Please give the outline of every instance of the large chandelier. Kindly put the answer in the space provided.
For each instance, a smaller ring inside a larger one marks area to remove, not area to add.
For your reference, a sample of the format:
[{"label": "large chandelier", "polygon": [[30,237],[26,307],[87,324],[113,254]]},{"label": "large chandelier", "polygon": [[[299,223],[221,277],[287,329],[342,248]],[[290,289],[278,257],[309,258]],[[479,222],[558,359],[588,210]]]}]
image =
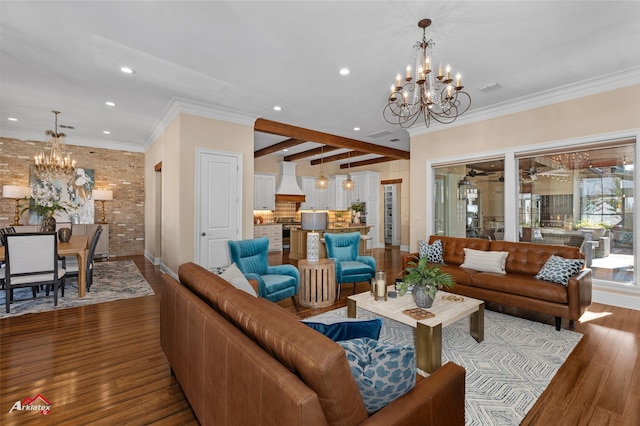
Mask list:
[{"label": "large chandelier", "polygon": [[71,160],[69,153],[65,154],[65,145],[63,139],[67,134],[58,131],[58,120],[57,118],[60,111],[52,111],[55,115],[55,131],[47,130],[45,133],[51,137],[51,147],[48,153],[43,150],[41,153],[35,156],[35,165],[37,172],[41,173],[60,174],[72,173],[75,169],[75,160]]},{"label": "large chandelier", "polygon": [[431,25],[431,19],[423,19],[418,22],[418,26],[423,29],[423,40],[414,44],[415,74],[413,78],[411,74],[411,66],[407,66],[405,79],[403,84],[401,74],[397,75],[395,84],[391,86],[391,92],[388,99],[388,103],[383,112],[384,119],[391,124],[397,124],[406,129],[416,123],[420,116],[424,116],[425,127],[429,127],[431,119],[443,124],[450,124],[460,115],[467,111],[471,102],[471,97],[463,89],[461,74],[457,74],[454,81],[451,77],[451,69],[448,64],[443,70],[442,62],[439,64],[436,75],[432,55],[432,51],[435,44],[432,40],[426,40],[426,28]]}]

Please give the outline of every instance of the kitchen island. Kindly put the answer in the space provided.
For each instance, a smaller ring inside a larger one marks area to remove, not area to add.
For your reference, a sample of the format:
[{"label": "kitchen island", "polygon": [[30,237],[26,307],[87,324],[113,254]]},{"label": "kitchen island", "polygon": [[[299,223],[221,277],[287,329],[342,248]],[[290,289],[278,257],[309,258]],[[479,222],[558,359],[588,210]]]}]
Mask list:
[{"label": "kitchen island", "polygon": [[[328,229],[311,231],[312,230],[291,229],[289,261],[297,261],[301,259],[306,259],[307,255],[307,234],[310,232],[316,232],[320,234],[320,238],[322,241],[324,233],[339,233],[360,232],[361,235],[365,235],[369,233],[371,226],[364,225],[350,224],[339,225],[337,224],[330,224]],[[325,245],[321,243],[319,257],[322,258],[327,258]],[[359,253],[363,255],[365,248],[366,241],[360,240]]]}]

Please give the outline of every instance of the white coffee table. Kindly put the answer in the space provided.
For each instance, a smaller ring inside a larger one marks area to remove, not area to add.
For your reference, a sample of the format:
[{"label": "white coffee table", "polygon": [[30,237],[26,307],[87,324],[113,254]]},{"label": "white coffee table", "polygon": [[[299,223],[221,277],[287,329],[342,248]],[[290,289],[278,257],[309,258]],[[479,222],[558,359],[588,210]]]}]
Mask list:
[{"label": "white coffee table", "polygon": [[[376,301],[369,291],[348,297],[347,316],[355,319],[357,307],[410,326],[416,329],[416,367],[430,374],[440,367],[442,363],[442,329],[468,315],[470,316],[470,334],[478,342],[482,342],[484,338],[484,302],[479,300],[464,296],[462,301],[447,300],[447,297],[455,295],[439,290],[432,306],[426,310],[436,315],[432,318],[417,320],[402,312],[403,310],[417,307],[411,294],[390,298],[386,301]],[[389,291],[393,291],[394,287],[389,287]]]}]

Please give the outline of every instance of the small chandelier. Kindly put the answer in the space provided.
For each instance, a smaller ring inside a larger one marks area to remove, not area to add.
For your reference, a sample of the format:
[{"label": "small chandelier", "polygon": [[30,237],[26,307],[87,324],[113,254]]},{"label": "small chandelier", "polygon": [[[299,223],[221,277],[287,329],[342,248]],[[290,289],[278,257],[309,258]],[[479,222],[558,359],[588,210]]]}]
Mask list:
[{"label": "small chandelier", "polygon": [[470,193],[472,189],[471,187],[471,183],[467,178],[465,175],[458,183],[458,199],[461,200],[465,200],[469,198]]},{"label": "small chandelier", "polygon": [[471,103],[471,97],[463,89],[461,74],[457,74],[454,81],[451,77],[451,69],[448,64],[444,69],[441,62],[438,67],[437,76],[433,67],[432,52],[435,43],[431,40],[426,41],[426,28],[431,25],[431,19],[423,19],[418,22],[418,27],[423,28],[423,40],[414,45],[415,71],[415,77],[411,77],[411,67],[407,66],[403,87],[401,74],[397,75],[395,84],[391,86],[391,91],[383,115],[386,121],[391,124],[397,124],[406,129],[414,124],[423,115],[426,127],[429,127],[431,119],[443,124],[450,124],[460,115],[467,111]]},{"label": "small chandelier", "polygon": [[69,154],[64,155],[65,149],[65,145],[63,139],[67,134],[58,131],[58,120],[57,118],[60,111],[52,111],[55,115],[55,131],[47,130],[45,133],[51,137],[51,147],[49,152],[47,153],[43,150],[40,154],[35,156],[35,165],[37,172],[41,173],[60,174],[72,173],[75,169],[75,160],[71,160]]},{"label": "small chandelier", "polygon": [[323,168],[323,144],[321,147],[321,168],[320,175],[315,181],[315,185],[316,189],[323,190],[324,190],[328,189],[329,183],[329,179],[324,175]]},{"label": "small chandelier", "polygon": [[354,190],[355,188],[355,183],[352,179],[350,173],[350,160],[349,155],[350,157],[350,152],[348,152],[348,172],[347,177],[345,181],[343,181],[342,186],[343,190],[350,191]]}]

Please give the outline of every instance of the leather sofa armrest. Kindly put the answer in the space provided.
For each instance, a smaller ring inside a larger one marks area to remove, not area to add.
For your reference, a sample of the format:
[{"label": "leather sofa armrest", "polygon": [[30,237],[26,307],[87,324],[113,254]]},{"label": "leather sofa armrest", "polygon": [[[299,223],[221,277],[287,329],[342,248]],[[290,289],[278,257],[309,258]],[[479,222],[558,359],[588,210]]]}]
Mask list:
[{"label": "leather sofa armrest", "polygon": [[259,284],[258,280],[254,279],[249,279],[248,281],[252,288],[255,290],[256,294],[259,294]]},{"label": "leather sofa armrest", "polygon": [[408,262],[413,261],[417,261],[419,258],[419,253],[410,253],[408,254],[402,255],[402,268],[403,272],[404,270],[407,266]]},{"label": "leather sofa armrest", "polygon": [[585,268],[577,275],[569,279],[568,286],[569,316],[569,320],[578,320],[591,304],[592,302],[592,272],[590,268]]},{"label": "leather sofa armrest", "polygon": [[419,381],[411,391],[391,403],[371,416],[361,424],[386,426],[393,425],[413,425],[422,424],[436,426],[461,426],[465,424],[465,370],[456,364],[449,362],[434,372],[427,378]]}]

